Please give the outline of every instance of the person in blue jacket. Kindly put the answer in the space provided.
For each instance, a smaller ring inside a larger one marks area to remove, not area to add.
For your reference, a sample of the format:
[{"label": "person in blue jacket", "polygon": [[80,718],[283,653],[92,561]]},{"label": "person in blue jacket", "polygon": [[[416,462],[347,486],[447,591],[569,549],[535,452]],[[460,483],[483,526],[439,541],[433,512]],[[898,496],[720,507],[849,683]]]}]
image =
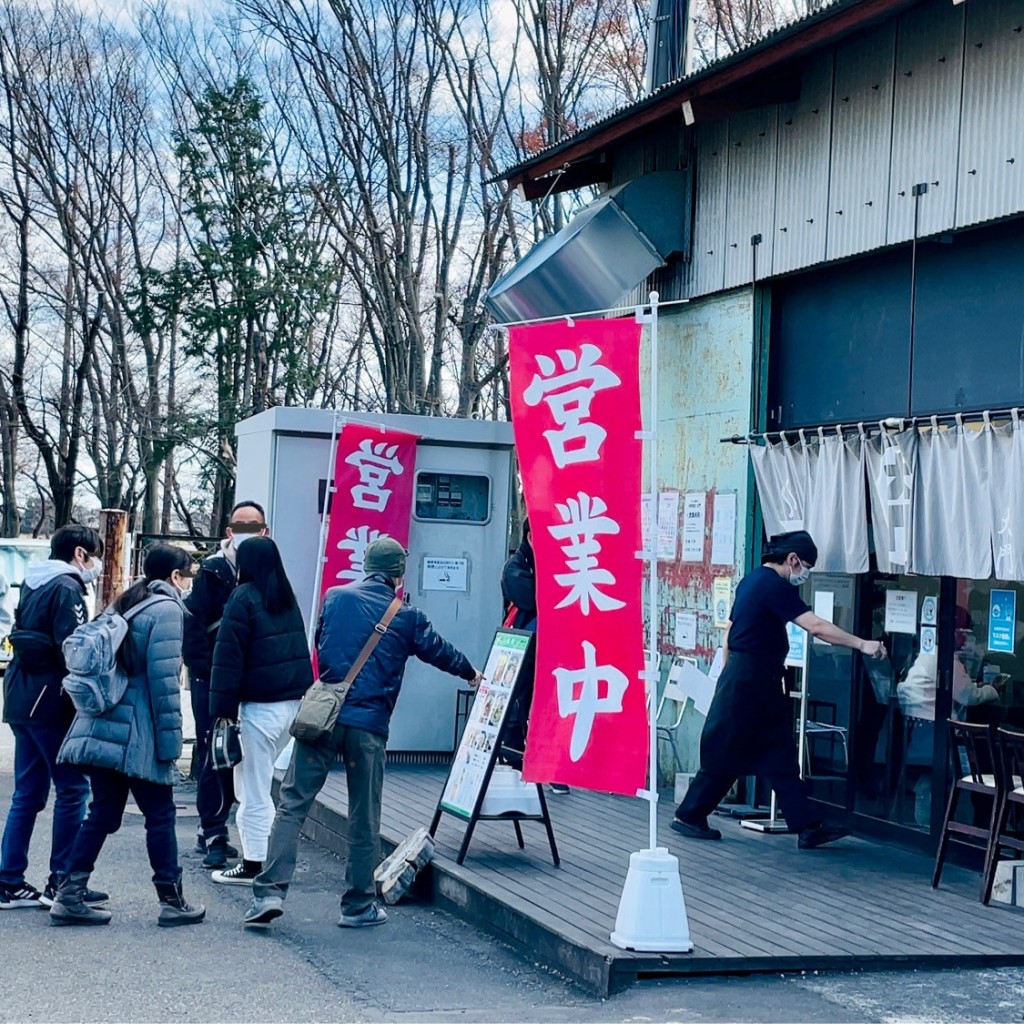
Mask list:
[{"label": "person in blue jacket", "polygon": [[[316,745],[296,740],[294,753],[281,790],[263,869],[253,882],[254,901],[245,915],[245,925],[263,926],[280,916],[296,863],[299,831],[337,756],[343,756],[347,780],[349,816],[347,834],[348,853],[339,927],[360,927],[383,924],[388,916],[377,902],[373,872],[379,862],[380,816],[386,745],[391,716],[400,691],[407,660],[414,656],[439,669],[477,685],[482,678],[465,656],[435,631],[422,611],[403,603],[350,687],[331,736]],[[330,589],[326,594],[316,631],[317,654],[321,682],[340,684],[393,603],[406,571],[406,551],[395,539],[382,537],[367,546],[364,557],[365,578],[360,582]]]}]

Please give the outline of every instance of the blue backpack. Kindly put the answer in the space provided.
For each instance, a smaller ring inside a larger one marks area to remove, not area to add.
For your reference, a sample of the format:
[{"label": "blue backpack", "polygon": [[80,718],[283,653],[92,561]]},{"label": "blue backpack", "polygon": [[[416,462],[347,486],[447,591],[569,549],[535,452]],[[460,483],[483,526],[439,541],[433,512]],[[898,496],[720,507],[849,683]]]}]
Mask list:
[{"label": "blue backpack", "polygon": [[119,704],[127,688],[128,676],[117,663],[118,652],[128,633],[130,620],[143,609],[159,601],[172,599],[164,595],[153,595],[121,614],[109,609],[95,619],[76,628],[62,643],[62,652],[68,673],[63,682],[63,688],[71,699],[77,712],[85,717],[98,717]]}]

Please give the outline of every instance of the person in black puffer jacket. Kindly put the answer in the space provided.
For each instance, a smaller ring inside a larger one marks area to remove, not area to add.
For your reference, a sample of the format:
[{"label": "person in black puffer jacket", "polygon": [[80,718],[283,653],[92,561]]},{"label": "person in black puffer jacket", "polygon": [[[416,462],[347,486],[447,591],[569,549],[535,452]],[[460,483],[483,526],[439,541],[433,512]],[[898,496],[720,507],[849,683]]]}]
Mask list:
[{"label": "person in black puffer jacket", "polygon": [[[245,917],[246,926],[264,926],[283,913],[283,902],[295,868],[299,831],[339,752],[343,756],[347,781],[349,816],[347,835],[346,890],[342,897],[341,927],[361,927],[385,923],[388,915],[377,903],[373,872],[379,861],[380,818],[386,742],[391,714],[400,690],[407,660],[412,656],[478,686],[481,677],[464,655],[434,631],[424,613],[395,597],[406,569],[406,552],[397,541],[384,536],[367,545],[364,556],[364,581],[330,589],[325,597],[316,633],[320,678],[326,684],[342,683],[377,628],[379,639],[351,686],[331,735],[315,744],[298,741],[281,790],[265,867],[253,884],[254,900]],[[389,610],[397,609],[387,628],[381,626]]]},{"label": "person in black puffer jacket", "polygon": [[183,657],[189,672],[191,702],[195,724],[196,743],[193,758],[193,774],[196,781],[196,808],[200,819],[196,851],[204,854],[203,867],[223,869],[229,859],[239,852],[228,844],[227,819],[235,798],[231,773],[215,771],[209,761],[209,695],[213,653],[225,607],[237,584],[236,554],[245,542],[268,533],[264,510],[256,501],[244,500],[235,504],[231,511],[227,535],[219,550],[204,560],[192,590],[185,603],[188,614],[185,623]]},{"label": "person in black puffer jacket", "polygon": [[239,803],[236,819],[244,859],[230,869],[214,871],[211,880],[224,884],[249,885],[261,869],[275,812],[271,792],[275,762],[289,741],[289,729],[303,695],[313,682],[311,662],[302,616],[274,540],[256,536],[237,551],[238,585],[226,605],[214,649],[209,708],[211,720],[226,719],[239,722],[243,761],[234,768],[234,790]]}]

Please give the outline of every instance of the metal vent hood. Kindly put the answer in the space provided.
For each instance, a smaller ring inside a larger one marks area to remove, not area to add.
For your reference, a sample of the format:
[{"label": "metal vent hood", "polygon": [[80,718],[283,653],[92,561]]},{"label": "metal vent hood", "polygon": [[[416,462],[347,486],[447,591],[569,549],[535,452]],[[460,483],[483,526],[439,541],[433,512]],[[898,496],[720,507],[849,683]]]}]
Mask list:
[{"label": "metal vent hood", "polygon": [[489,310],[501,323],[581,313],[612,307],[674,254],[689,252],[690,170],[651,173],[607,192],[578,213],[563,230],[538,242],[528,254],[492,286],[484,300]]}]

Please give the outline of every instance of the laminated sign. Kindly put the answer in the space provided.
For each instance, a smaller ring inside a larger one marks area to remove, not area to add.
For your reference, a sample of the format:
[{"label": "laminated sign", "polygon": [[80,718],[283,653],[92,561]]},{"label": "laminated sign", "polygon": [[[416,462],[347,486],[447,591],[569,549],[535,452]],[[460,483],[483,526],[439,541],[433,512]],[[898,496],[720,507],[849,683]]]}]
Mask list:
[{"label": "laminated sign", "polygon": [[514,328],[509,332],[513,422],[536,560],[538,617],[536,675],[524,769],[525,781],[558,783],[632,795],[646,783],[648,728],[643,670],[642,563],[636,556],[641,549],[641,442],[635,437],[641,426],[639,366],[640,326],[632,320],[618,319]]}]

